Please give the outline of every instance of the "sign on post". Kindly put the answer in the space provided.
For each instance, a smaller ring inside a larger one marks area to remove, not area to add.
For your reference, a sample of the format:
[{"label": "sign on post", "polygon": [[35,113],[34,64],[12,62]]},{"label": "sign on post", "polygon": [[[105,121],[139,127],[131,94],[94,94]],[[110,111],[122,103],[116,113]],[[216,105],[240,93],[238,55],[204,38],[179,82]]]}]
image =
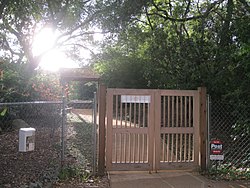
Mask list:
[{"label": "sign on post", "polygon": [[223,146],[222,142],[218,139],[213,139],[215,140],[211,140],[210,145],[210,160],[224,160],[223,147]]}]

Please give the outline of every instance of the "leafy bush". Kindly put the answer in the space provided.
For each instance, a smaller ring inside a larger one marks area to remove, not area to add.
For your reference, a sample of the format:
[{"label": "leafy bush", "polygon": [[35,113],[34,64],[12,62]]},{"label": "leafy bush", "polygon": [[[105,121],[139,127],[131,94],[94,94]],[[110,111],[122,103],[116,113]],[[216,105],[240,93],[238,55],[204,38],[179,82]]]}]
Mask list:
[{"label": "leafy bush", "polygon": [[5,62],[0,65],[0,70],[2,70],[3,74],[0,80],[0,102],[21,102],[35,100],[56,100],[60,99],[61,93],[61,89],[59,80],[59,76],[55,73],[46,74],[45,72],[38,72],[38,71],[31,75],[27,75],[26,69],[25,65],[13,63]]}]

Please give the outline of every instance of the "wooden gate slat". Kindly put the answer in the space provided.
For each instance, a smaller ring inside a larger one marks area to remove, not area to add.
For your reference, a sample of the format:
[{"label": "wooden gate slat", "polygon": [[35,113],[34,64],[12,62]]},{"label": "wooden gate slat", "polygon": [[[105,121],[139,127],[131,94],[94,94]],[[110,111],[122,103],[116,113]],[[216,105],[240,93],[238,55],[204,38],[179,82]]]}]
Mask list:
[{"label": "wooden gate slat", "polygon": [[[199,147],[197,142],[199,142],[199,135],[197,135],[197,126],[199,123],[199,118],[197,114],[199,113],[199,99],[197,91],[189,90],[185,91],[177,90],[146,90],[108,89],[107,96],[107,154],[106,165],[108,170],[152,170],[178,168],[190,168],[198,165],[199,151]],[[150,96],[150,103],[141,101],[129,102],[122,101],[121,95],[130,96]]]}]

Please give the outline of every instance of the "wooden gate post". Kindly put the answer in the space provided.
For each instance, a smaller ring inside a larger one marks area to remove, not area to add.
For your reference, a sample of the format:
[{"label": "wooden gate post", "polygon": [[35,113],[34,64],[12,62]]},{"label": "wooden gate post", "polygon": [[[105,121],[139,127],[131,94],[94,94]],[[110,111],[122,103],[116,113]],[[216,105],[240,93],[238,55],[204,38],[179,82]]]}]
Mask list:
[{"label": "wooden gate post", "polygon": [[156,172],[160,169],[160,161],[161,143],[161,131],[160,133],[161,125],[161,95],[160,90],[155,90],[154,95],[154,137],[155,145],[154,143],[155,151],[155,158],[154,162],[155,166],[154,168]]},{"label": "wooden gate post", "polygon": [[201,170],[206,170],[206,166],[207,148],[207,117],[206,98],[206,87],[199,87],[198,89],[199,93],[200,103],[200,160]]},{"label": "wooden gate post", "polygon": [[99,87],[98,97],[98,101],[99,107],[98,105],[99,111],[98,109],[99,115],[99,148],[98,165],[98,174],[100,175],[104,175],[105,167],[105,130],[105,126],[106,108],[106,86],[102,84],[100,84]]}]

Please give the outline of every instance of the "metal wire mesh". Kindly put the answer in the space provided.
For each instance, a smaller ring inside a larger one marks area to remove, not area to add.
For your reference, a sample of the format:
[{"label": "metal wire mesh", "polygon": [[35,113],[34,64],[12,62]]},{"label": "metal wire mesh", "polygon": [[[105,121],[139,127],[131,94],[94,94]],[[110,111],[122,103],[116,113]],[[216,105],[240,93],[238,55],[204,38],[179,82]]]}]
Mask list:
[{"label": "metal wire mesh", "polygon": [[[2,133],[0,136],[0,143],[1,141],[0,149],[1,153],[0,154],[0,173],[2,177],[0,179],[0,186],[6,184],[16,187],[20,186],[20,182],[24,183],[35,182],[48,182],[53,181],[52,179],[57,177],[56,173],[60,165],[61,137],[61,132],[62,118],[61,113],[62,105],[62,101],[37,101],[35,102],[22,102],[0,103],[0,125]],[[19,144],[20,140],[19,133],[21,128],[27,128],[29,127],[35,128],[35,148],[33,151],[19,152]]]},{"label": "metal wire mesh", "polygon": [[4,103],[0,103],[0,112],[2,112],[0,119],[1,123],[1,127],[7,131],[12,129],[29,127],[33,127],[37,129],[37,135],[40,134],[39,130],[43,130],[47,132],[49,137],[43,140],[42,142],[46,142],[55,141],[54,139],[59,136],[55,133],[60,127],[62,119],[61,115],[62,101],[37,101],[35,102],[24,102]]},{"label": "metal wire mesh", "polygon": [[[239,169],[248,171],[250,167],[250,111],[249,107],[243,108],[238,105],[234,104],[230,104],[224,101],[212,100],[210,103],[210,114],[209,133],[210,140],[214,138],[221,140],[223,144],[223,148],[224,160],[220,161],[220,165],[227,169]],[[215,161],[210,161],[210,163],[212,166],[218,163]]]},{"label": "metal wire mesh", "polygon": [[67,114],[67,147],[68,151],[73,157],[78,158],[78,161],[83,168],[90,171],[95,175],[96,165],[96,155],[97,150],[96,145],[96,118],[95,120],[96,114],[95,110],[96,106],[93,100],[73,100],[68,102],[68,106],[70,109]]}]

